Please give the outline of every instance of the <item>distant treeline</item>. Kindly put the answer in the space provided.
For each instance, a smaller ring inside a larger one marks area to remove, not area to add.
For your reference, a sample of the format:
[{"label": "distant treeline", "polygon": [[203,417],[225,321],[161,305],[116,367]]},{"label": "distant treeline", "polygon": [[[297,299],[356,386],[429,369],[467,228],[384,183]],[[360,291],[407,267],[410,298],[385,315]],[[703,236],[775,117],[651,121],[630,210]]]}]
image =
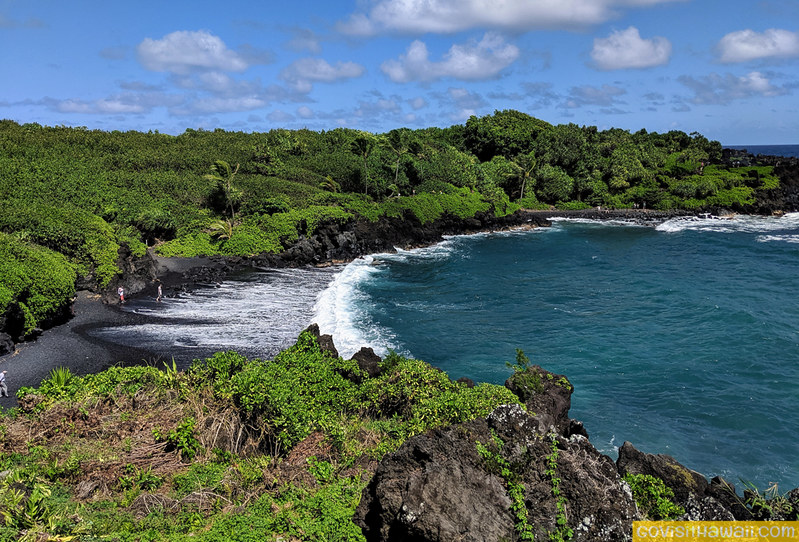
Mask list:
[{"label": "distant treeline", "polygon": [[447,128],[396,129],[382,135],[342,128],[322,132],[276,129],[266,133],[189,130],[177,136],[151,132],[111,132],[0,121],[0,331],[12,320],[28,334],[61,310],[74,292],[76,280],[106,288],[120,272],[117,253],[123,244],[136,256],[154,244],[162,255],[246,255],[280,251],[325,221],[377,220],[382,216],[415,217],[424,224],[446,214],[465,218],[481,211],[503,215],[521,208],[635,207],[657,209],[725,207],[742,210],[754,203],[756,190],[776,188],[779,182],[768,167],[728,168],[721,164],[721,145],[698,134],[631,132],[571,124],[555,126],[518,111],[502,111]]}]

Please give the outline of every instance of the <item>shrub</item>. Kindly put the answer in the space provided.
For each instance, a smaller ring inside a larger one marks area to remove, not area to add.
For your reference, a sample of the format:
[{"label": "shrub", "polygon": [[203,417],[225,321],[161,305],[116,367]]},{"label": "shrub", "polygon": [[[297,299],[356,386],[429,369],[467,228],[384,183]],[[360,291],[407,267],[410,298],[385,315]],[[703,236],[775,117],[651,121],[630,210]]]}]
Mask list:
[{"label": "shrub", "polygon": [[195,433],[196,420],[192,417],[188,417],[181,421],[176,428],[166,432],[160,428],[153,429],[153,432],[156,442],[167,442],[167,450],[175,450],[179,451],[184,461],[191,461],[194,457],[201,449],[200,443]]},{"label": "shrub", "polygon": [[13,232],[24,232],[25,237],[30,241],[64,254],[76,264],[78,272],[85,275],[92,273],[101,286],[107,285],[113,277],[122,272],[116,265],[119,248],[112,227],[98,216],[78,208],[70,207],[58,207],[32,202],[7,201],[0,203],[0,231]]},{"label": "shrub", "polygon": [[202,232],[195,232],[164,243],[158,246],[156,250],[160,255],[167,257],[192,257],[214,255],[219,253],[218,244],[214,243],[209,234]]},{"label": "shrub", "polygon": [[[65,311],[75,293],[76,269],[64,256],[46,248],[35,246],[19,240],[15,237],[0,233],[0,314],[18,314],[20,332],[24,335],[32,333],[34,329]],[[9,322],[10,328],[14,326],[14,322]]]},{"label": "shrub", "polygon": [[630,486],[635,500],[640,512],[650,520],[662,520],[675,519],[685,514],[685,510],[673,501],[674,495],[673,491],[665,486],[663,480],[650,475],[628,473],[623,478]]}]

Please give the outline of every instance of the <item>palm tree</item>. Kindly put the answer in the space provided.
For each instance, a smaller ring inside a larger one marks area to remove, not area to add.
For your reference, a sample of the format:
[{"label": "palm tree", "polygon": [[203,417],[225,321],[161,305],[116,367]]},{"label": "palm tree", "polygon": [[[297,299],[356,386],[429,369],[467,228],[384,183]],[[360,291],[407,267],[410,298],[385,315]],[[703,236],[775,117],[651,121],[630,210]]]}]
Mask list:
[{"label": "palm tree", "polygon": [[352,152],[362,157],[363,161],[363,169],[365,181],[365,187],[364,194],[368,193],[368,185],[369,181],[367,159],[374,146],[374,139],[369,134],[363,133],[357,136],[351,143],[351,148]]},{"label": "palm tree", "polygon": [[224,220],[216,220],[210,224],[208,232],[213,236],[220,240],[228,240],[232,238],[234,224],[233,220],[226,219]]},{"label": "palm tree", "polygon": [[536,166],[536,161],[535,154],[533,152],[526,154],[518,155],[512,162],[514,169],[513,177],[519,180],[520,184],[520,199],[524,199],[525,190],[527,183],[532,180],[533,172]]},{"label": "palm tree", "polygon": [[395,172],[394,185],[396,185],[398,181],[398,173],[402,155],[409,153],[408,136],[409,129],[405,128],[391,130],[384,138],[383,142],[386,147],[396,154],[397,158],[395,165]]},{"label": "palm tree", "polygon": [[340,191],[340,184],[333,180],[332,176],[328,175],[324,180],[319,183],[319,188],[331,192],[336,193]]},{"label": "palm tree", "polygon": [[212,173],[203,176],[207,180],[215,181],[217,184],[217,189],[223,194],[225,202],[225,207],[230,210],[231,220],[235,220],[235,204],[241,200],[243,194],[240,189],[236,188],[233,184],[233,180],[239,169],[239,164],[236,165],[234,170],[225,160],[217,160],[211,166]]}]

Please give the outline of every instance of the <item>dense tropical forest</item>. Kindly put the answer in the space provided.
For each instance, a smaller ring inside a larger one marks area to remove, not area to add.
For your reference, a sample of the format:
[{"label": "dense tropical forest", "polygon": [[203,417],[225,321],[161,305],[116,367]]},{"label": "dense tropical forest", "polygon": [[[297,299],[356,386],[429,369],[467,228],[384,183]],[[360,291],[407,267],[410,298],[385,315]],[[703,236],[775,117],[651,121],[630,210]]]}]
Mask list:
[{"label": "dense tropical forest", "polygon": [[177,136],[151,132],[111,132],[0,121],[0,318],[15,320],[27,336],[63,311],[77,284],[103,289],[121,272],[117,262],[121,247],[137,257],[153,246],[161,256],[248,255],[279,252],[326,221],[377,220],[381,217],[414,217],[423,224],[447,214],[467,218],[480,211],[503,215],[524,208],[580,209],[592,206],[658,209],[744,208],[754,202],[755,190],[774,188],[779,182],[768,167],[728,168],[721,164],[722,145],[698,134],[630,132],[619,129],[601,131],[592,126],[552,125],[518,111],[500,111],[447,128],[397,129],[381,135],[343,128],[320,132],[276,129],[266,133],[189,130]]}]

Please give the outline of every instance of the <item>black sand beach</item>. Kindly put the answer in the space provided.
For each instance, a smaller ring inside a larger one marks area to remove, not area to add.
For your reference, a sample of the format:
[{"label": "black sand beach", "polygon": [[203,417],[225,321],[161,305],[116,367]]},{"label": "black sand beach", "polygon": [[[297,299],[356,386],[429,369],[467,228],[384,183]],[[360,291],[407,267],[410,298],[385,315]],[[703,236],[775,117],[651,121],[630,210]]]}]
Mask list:
[{"label": "black sand beach", "polygon": [[[76,376],[99,372],[115,365],[131,365],[152,362],[159,364],[168,357],[167,352],[154,352],[143,349],[120,345],[90,335],[90,331],[97,328],[138,324],[148,321],[146,315],[121,310],[114,294],[108,292],[103,296],[87,291],[79,291],[73,306],[74,316],[66,323],[46,330],[35,340],[18,344],[16,352],[0,357],[0,370],[7,370],[9,398],[0,397],[0,407],[9,408],[17,405],[16,392],[20,387],[38,387],[43,379],[48,378],[51,370],[57,367],[68,367]],[[158,274],[166,292],[181,287],[187,282],[182,274],[197,268],[215,266],[208,258],[163,258],[150,251],[158,266]],[[154,295],[156,287],[154,283],[137,295]]]},{"label": "black sand beach", "polygon": [[27,386],[38,387],[42,380],[47,378],[54,367],[67,367],[76,375],[98,372],[117,364],[135,364],[154,359],[154,354],[137,348],[124,347],[89,336],[87,332],[93,328],[138,323],[143,320],[143,316],[122,311],[116,306],[103,303],[99,295],[84,291],[79,291],[74,306],[75,316],[66,323],[44,331],[40,337],[34,341],[18,344],[16,352],[0,358],[0,370],[6,370],[10,397],[0,399],[0,406],[8,408],[16,405],[15,393],[19,388]]}]

